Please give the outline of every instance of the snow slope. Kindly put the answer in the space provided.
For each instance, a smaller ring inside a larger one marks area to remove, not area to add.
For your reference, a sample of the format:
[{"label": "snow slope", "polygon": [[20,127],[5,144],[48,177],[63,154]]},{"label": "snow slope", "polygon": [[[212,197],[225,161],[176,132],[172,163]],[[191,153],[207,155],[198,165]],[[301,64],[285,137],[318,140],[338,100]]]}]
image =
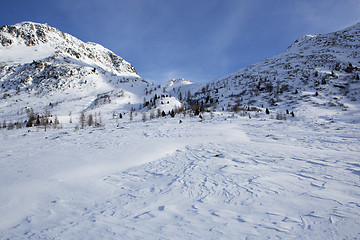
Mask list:
[{"label": "snow slope", "polygon": [[[345,110],[352,104],[358,105],[360,94],[360,54],[360,22],[346,29],[326,34],[308,35],[298,39],[285,51],[277,55],[206,84],[194,94],[194,99],[209,108],[220,110],[227,110],[241,109],[253,106],[259,108],[264,111],[266,107],[274,112],[294,111],[305,118],[307,113],[303,110],[309,107],[314,109],[315,114],[317,110],[321,113],[329,107],[337,108],[338,111]],[[207,96],[213,103],[204,102]]]},{"label": "snow slope", "polygon": [[111,239],[118,238],[141,239],[300,239],[355,239],[360,237],[358,226],[360,222],[359,181],[359,124],[335,123],[327,126],[317,125],[312,126],[300,121],[283,121],[241,118],[218,114],[212,119],[206,114],[202,123],[193,118],[176,118],[170,118],[141,122],[139,116],[132,122],[114,119],[107,123],[105,128],[89,128],[81,131],[70,128],[46,131],[28,131],[24,129],[10,131],[2,130],[0,141],[0,163],[3,170],[0,175],[1,208],[0,239]]},{"label": "snow slope", "polygon": [[[24,22],[13,25],[6,25],[0,28],[0,41],[1,45],[0,50],[0,62],[6,62],[22,64],[44,59],[46,57],[52,56],[55,58],[69,56],[79,60],[85,64],[91,65],[95,67],[99,67],[107,71],[117,75],[126,75],[139,77],[133,67],[126,61],[109,50],[96,43],[85,43],[78,39],[46,24],[42,24],[30,22]],[[28,53],[36,53],[30,57]]]},{"label": "snow slope", "polygon": [[[46,24],[23,22],[11,26],[5,25],[0,30],[0,105],[2,112],[2,118],[9,122],[24,122],[28,117],[25,110],[32,108],[36,114],[42,115],[47,109],[55,116],[64,117],[71,113],[78,114],[82,111],[94,110],[111,112],[119,109],[128,111],[133,106],[137,105],[141,102],[145,87],[150,85],[139,76],[132,65],[99,44],[91,43],[85,43],[78,39]],[[112,101],[112,105],[104,104]]]}]

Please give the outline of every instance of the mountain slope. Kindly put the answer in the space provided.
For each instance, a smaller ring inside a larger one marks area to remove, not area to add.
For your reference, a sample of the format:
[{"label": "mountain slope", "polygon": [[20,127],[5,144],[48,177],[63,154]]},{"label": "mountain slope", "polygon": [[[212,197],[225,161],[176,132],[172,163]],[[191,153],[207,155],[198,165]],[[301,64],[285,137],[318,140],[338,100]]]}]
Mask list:
[{"label": "mountain slope", "polygon": [[[85,43],[78,39],[46,24],[41,24],[29,22],[23,22],[12,26],[6,25],[0,29],[0,42],[3,48],[1,50],[1,61],[20,63],[30,63],[34,60],[40,60],[46,57],[61,58],[73,58],[91,66],[102,68],[107,71],[119,75],[126,75],[139,77],[132,65],[109,50],[96,43]],[[40,52],[39,59],[33,57],[37,55],[36,52]],[[27,58],[29,52],[33,53],[31,58]],[[45,53],[38,50],[43,50],[46,49]],[[44,57],[40,55],[44,53]]]},{"label": "mountain slope", "polygon": [[74,107],[68,111],[77,112],[90,107],[105,95],[117,99],[123,103],[135,103],[139,101],[138,94],[143,92],[148,83],[139,76],[132,65],[106,48],[94,43],[85,43],[74,37],[48,25],[29,22],[24,22],[10,26],[3,26],[0,30],[0,97],[7,100],[0,103],[3,110],[10,117],[23,110],[30,107],[37,108],[40,112],[47,106],[63,105],[62,109],[68,109],[70,104]]},{"label": "mountain slope", "polygon": [[[195,99],[211,107],[218,109],[243,109],[252,106],[283,110],[288,109],[298,109],[305,105],[320,107],[329,106],[339,106],[345,110],[348,106],[348,102],[358,103],[360,97],[359,93],[360,87],[359,75],[360,71],[360,23],[343,30],[326,34],[308,35],[298,39],[284,52],[207,84],[202,90],[195,93]],[[216,106],[204,101],[208,95]]]}]

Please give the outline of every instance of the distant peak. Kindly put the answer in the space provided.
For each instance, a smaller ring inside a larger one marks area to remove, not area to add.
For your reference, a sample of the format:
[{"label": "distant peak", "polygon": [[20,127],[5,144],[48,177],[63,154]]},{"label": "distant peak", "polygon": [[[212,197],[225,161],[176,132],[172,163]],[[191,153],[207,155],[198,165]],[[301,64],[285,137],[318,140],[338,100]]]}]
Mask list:
[{"label": "distant peak", "polygon": [[180,85],[184,85],[193,84],[192,82],[183,78],[175,78],[177,79],[172,79],[165,84],[169,87],[170,87],[174,85],[178,86]]},{"label": "distant peak", "polygon": [[175,88],[187,85],[193,84],[192,82],[183,78],[175,78],[177,79],[172,79],[164,83],[162,86],[166,88]]}]

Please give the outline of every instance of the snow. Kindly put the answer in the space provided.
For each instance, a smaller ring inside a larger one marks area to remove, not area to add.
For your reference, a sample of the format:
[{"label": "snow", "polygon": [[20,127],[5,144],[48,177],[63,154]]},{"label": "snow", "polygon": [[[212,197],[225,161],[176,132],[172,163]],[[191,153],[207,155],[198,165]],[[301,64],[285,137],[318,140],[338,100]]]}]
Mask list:
[{"label": "snow", "polygon": [[166,114],[176,108],[180,108],[182,105],[180,101],[173,97],[165,97],[156,101],[156,104],[160,107],[158,107],[160,110],[165,112]]},{"label": "snow", "polygon": [[5,63],[20,64],[31,63],[31,62],[43,59],[55,53],[56,51],[55,49],[48,44],[43,44],[45,45],[30,46],[32,47],[22,46],[18,46],[0,47],[0,63]]},{"label": "snow", "polygon": [[177,79],[173,79],[165,83],[164,86],[169,92],[170,88],[180,88],[178,87],[194,84],[191,81],[183,79],[184,78],[181,78]]},{"label": "snow", "polygon": [[[335,33],[302,37],[285,52],[207,84],[196,84],[181,78],[156,86],[141,79],[130,63],[98,44],[86,43],[47,25],[26,22],[15,25],[25,36],[32,35],[33,45],[25,47],[30,39],[14,37],[5,31],[0,36],[13,41],[13,45],[0,47],[1,117],[8,124],[28,119],[26,109],[33,108],[36,115],[43,115],[46,109],[51,112],[50,120],[59,119],[61,128],[55,129],[50,125],[46,132],[42,126],[9,130],[0,128],[0,239],[237,239],[360,239],[360,207],[359,196],[360,158],[359,81],[355,78],[358,73],[358,25]],[[213,112],[201,112],[202,117],[179,114],[174,117],[156,118],[149,120],[151,112],[155,113],[159,109],[166,113],[185,104],[188,97]],[[79,116],[82,111],[102,121],[102,126],[80,129]],[[235,104],[239,104],[240,112],[228,112]],[[295,117],[285,114],[285,110],[295,111]],[[44,30],[45,37],[36,33],[35,29]],[[277,91],[283,84],[289,87],[282,92]],[[256,110],[247,111],[244,107],[257,106]],[[346,69],[350,62],[354,68],[349,73]],[[275,120],[280,113],[284,114],[281,120]],[[267,107],[271,110],[269,115],[264,114]],[[134,110],[130,120],[130,109]],[[326,83],[318,83],[324,78]]]},{"label": "snow", "polygon": [[219,113],[212,119],[206,114],[202,123],[195,118],[183,117],[156,119],[142,123],[139,116],[133,121],[108,119],[105,127],[80,130],[68,127],[63,129],[51,129],[45,132],[41,129],[2,130],[0,142],[1,168],[7,170],[0,173],[1,208],[0,239],[70,239],[124,238],[159,239],[227,239],[300,238],[304,239],[359,238],[360,209],[359,194],[359,125],[344,123],[344,128],[338,129],[339,124],[313,125],[300,121],[279,121],[261,118],[249,119]]}]

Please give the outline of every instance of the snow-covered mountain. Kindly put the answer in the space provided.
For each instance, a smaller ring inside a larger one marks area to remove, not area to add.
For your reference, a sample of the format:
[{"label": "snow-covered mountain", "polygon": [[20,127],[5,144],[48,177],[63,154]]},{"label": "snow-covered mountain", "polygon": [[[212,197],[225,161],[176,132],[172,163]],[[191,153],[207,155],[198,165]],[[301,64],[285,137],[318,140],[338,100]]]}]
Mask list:
[{"label": "snow-covered mountain", "polygon": [[193,84],[190,80],[187,80],[183,78],[179,78],[177,79],[172,79],[164,84],[164,87],[167,88],[176,88],[186,85],[184,86],[188,85]]},{"label": "snow-covered mountain", "polygon": [[70,63],[99,68],[118,76],[130,76],[139,77],[132,65],[109,50],[96,43],[85,43],[78,39],[70,35],[48,25],[29,22],[24,22],[10,26],[5,24],[0,30],[0,42],[2,46],[1,51],[1,62],[24,64],[45,59],[54,63]]},{"label": "snow-covered mountain", "polygon": [[288,49],[281,53],[207,84],[195,94],[195,99],[211,108],[220,109],[243,109],[252,106],[268,108],[275,110],[295,109],[299,110],[303,105],[319,107],[325,106],[338,106],[346,110],[349,101],[354,103],[360,101],[360,82],[359,78],[360,72],[360,23],[333,33],[304,36],[295,41]]},{"label": "snow-covered mountain", "polygon": [[[156,86],[143,80],[137,73],[132,65],[106,48],[94,43],[85,43],[78,39],[46,24],[24,22],[10,26],[3,26],[0,30],[0,96],[7,101],[0,101],[3,113],[13,117],[27,107],[35,107],[41,111],[49,105],[56,107],[57,114],[62,114],[71,107],[73,112],[103,108],[109,112],[136,109],[148,106],[141,111],[147,111],[169,101],[169,106],[160,108],[167,110],[181,102],[189,107],[202,106],[206,109],[235,111],[262,110],[269,109],[273,112],[282,111],[308,111],[309,108],[334,107],[345,111],[354,103],[358,102],[360,85],[359,75],[360,23],[343,30],[327,34],[309,35],[299,38],[284,52],[219,79],[206,84],[196,84],[184,79],[173,79],[161,85]],[[155,95],[167,97],[166,101],[155,102]]]},{"label": "snow-covered mountain", "polygon": [[106,99],[115,99],[119,104],[138,103],[138,93],[142,94],[148,83],[139,76],[132,65],[106,48],[94,43],[85,43],[70,35],[48,25],[29,22],[24,22],[15,25],[3,26],[0,30],[0,97],[7,100],[0,102],[3,111],[12,117],[27,108],[37,108],[39,112],[49,105],[75,112],[91,108]]}]

